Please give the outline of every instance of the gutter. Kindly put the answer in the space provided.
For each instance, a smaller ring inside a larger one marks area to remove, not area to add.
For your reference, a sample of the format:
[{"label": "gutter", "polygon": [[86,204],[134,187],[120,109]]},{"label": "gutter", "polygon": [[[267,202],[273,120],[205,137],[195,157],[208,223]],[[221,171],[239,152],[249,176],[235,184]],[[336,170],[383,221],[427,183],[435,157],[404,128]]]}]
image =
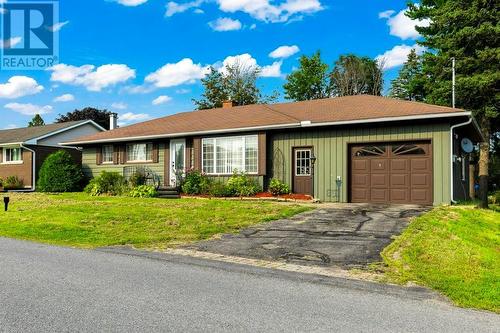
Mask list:
[{"label": "gutter", "polygon": [[441,114],[429,114],[413,116],[386,117],[378,118],[331,122],[320,122],[316,123],[309,121],[302,121],[295,123],[267,126],[260,126],[239,128],[215,130],[199,131],[178,133],[150,135],[130,137],[126,137],[106,139],[102,139],[87,141],[62,142],[61,145],[73,146],[83,144],[107,143],[110,142],[125,142],[152,139],[173,138],[178,137],[198,135],[206,135],[252,131],[261,130],[288,129],[289,128],[303,128],[329,126],[335,126],[361,124],[385,122],[402,121],[428,119],[471,116],[471,112],[459,111],[461,112],[456,112]]},{"label": "gutter", "polygon": [[473,118],[474,117],[470,116],[469,120],[465,122],[453,125],[450,128],[450,148],[451,152],[450,157],[450,172],[451,170],[450,177],[451,175],[450,182],[450,191],[451,191],[450,195],[452,204],[456,204],[458,202],[454,200],[454,179],[453,175],[454,171],[454,166],[453,155],[454,157],[453,148],[453,133],[455,128],[462,127],[470,124],[473,122]]},{"label": "gutter", "polygon": [[20,143],[20,147],[29,151],[32,153],[32,187],[30,190],[26,190],[26,192],[34,192],[36,188],[36,152],[33,150],[25,146],[24,143]]}]

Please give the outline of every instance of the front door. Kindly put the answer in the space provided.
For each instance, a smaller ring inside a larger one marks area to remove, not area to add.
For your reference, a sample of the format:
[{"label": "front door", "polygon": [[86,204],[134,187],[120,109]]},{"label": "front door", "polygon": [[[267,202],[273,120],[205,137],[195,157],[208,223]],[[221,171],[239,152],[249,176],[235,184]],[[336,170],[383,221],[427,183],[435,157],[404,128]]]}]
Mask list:
[{"label": "front door", "polygon": [[295,193],[313,195],[313,188],[312,190],[313,182],[313,173],[311,160],[312,154],[313,156],[312,148],[294,148],[293,153],[293,168],[292,172],[293,178],[293,192]]},{"label": "front door", "polygon": [[186,144],[185,139],[170,140],[170,166],[171,164],[170,173],[170,186],[177,186],[179,177],[184,176],[185,172],[185,148]]}]

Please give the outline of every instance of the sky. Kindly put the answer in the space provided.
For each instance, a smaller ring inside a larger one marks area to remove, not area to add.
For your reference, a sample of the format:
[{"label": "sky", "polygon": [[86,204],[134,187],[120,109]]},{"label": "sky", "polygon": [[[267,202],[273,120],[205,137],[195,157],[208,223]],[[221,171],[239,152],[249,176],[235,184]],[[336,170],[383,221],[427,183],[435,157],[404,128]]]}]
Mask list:
[{"label": "sky", "polygon": [[[260,67],[261,73],[258,84],[264,94],[280,91],[280,101],[284,101],[283,86],[287,75],[296,69],[301,55],[310,55],[320,49],[324,61],[331,66],[339,55],[349,53],[384,60],[386,91],[413,46],[421,53],[424,49],[415,44],[419,37],[413,26],[428,23],[412,21],[404,15],[407,0],[273,0],[190,0],[186,1],[144,0],[59,0],[59,22],[50,28],[59,34],[59,63],[46,70],[0,70],[0,129],[25,127],[34,114],[40,113],[47,124],[53,122],[58,115],[88,106],[109,110],[118,113],[120,126],[194,109],[192,98],[199,98],[202,93],[201,79],[210,65],[218,67],[237,61]],[[15,47],[21,38],[6,40],[1,37],[0,48]]]}]

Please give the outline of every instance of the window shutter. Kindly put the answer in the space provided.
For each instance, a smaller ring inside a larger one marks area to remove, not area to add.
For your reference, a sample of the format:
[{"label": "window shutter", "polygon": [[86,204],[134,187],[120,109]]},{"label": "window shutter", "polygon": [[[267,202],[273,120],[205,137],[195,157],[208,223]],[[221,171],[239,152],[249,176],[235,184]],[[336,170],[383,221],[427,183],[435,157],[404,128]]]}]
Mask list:
[{"label": "window shutter", "polygon": [[102,146],[100,146],[96,148],[96,163],[97,165],[101,165],[102,163]]},{"label": "window shutter", "polygon": [[258,174],[260,175],[264,175],[264,177],[267,173],[267,152],[266,133],[262,132],[258,134]]},{"label": "window shutter", "polygon": [[113,145],[113,164],[117,165],[118,163],[119,165],[119,147],[117,145]]},{"label": "window shutter", "polygon": [[202,155],[202,141],[201,137],[195,137],[192,144],[193,148],[193,166],[194,170],[202,171],[201,158],[202,158],[201,153]]},{"label": "window shutter", "polygon": [[120,164],[125,164],[126,162],[126,147],[125,145],[121,145],[120,147],[119,145],[120,157]]},{"label": "window shutter", "polygon": [[152,159],[153,163],[158,163],[159,161],[159,150],[158,143],[153,143],[152,146]]},{"label": "window shutter", "polygon": [[3,163],[3,148],[0,148],[0,163]]}]

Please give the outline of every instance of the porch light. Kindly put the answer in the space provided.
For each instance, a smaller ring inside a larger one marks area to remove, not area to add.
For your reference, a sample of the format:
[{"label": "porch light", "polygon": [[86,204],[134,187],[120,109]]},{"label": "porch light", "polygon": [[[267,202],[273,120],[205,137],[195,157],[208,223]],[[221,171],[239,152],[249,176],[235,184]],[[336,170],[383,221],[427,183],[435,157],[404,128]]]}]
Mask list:
[{"label": "porch light", "polygon": [[311,164],[314,166],[316,162],[317,159],[315,155],[313,154],[310,159],[311,160]]}]

